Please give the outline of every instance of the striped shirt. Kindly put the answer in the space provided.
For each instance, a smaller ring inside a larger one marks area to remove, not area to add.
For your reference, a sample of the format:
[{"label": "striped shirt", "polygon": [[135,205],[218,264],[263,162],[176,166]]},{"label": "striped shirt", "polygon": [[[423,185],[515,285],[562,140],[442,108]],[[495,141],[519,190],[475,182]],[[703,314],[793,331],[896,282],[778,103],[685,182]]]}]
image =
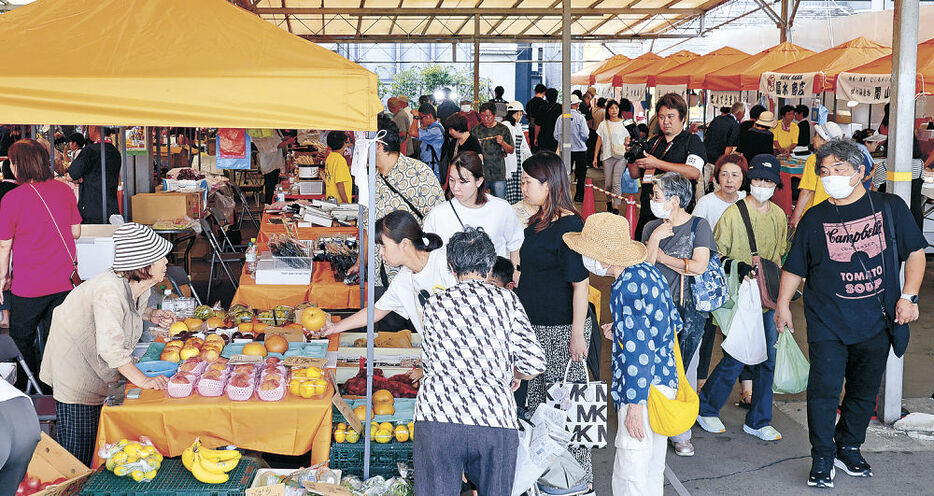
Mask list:
[{"label": "striped shirt", "polygon": [[423,353],[424,378],[416,400],[415,420],[441,422],[514,429],[518,427],[516,420],[516,406],[511,387],[514,368],[524,375],[537,375],[545,370],[546,358],[527,316],[517,296],[512,292],[478,280],[466,280],[429,298],[424,310]]}]

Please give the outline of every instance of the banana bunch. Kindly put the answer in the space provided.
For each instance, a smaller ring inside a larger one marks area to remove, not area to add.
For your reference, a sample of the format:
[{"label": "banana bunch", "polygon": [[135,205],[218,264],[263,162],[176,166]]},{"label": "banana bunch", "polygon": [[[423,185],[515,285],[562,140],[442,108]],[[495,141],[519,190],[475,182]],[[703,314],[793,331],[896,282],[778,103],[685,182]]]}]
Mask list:
[{"label": "banana bunch", "polygon": [[203,483],[210,484],[218,484],[226,482],[229,478],[228,473],[238,465],[242,454],[236,450],[216,450],[204,448],[197,437],[193,444],[182,453],[182,461],[185,468],[189,470],[196,479]]},{"label": "banana bunch", "polygon": [[149,443],[121,439],[118,443],[107,445],[101,450],[102,457],[106,460],[105,467],[116,475],[121,477],[130,476],[135,482],[149,482],[155,478],[163,460],[163,456]]}]

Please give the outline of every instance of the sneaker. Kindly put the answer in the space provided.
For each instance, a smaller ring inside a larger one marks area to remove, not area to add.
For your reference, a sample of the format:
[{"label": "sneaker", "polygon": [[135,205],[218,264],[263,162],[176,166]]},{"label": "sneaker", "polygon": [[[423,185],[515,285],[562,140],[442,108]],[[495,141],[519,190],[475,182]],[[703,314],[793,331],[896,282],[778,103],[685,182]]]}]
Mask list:
[{"label": "sneaker", "polygon": [[835,472],[833,458],[826,457],[812,459],[812,466],[807,481],[807,485],[811,487],[824,488],[834,488],[833,480],[835,476]]},{"label": "sneaker", "polygon": [[685,441],[677,442],[672,442],[670,443],[674,451],[677,456],[686,457],[690,457],[695,455],[695,449],[693,445],[689,439]]},{"label": "sneaker", "polygon": [[706,431],[712,433],[721,433],[725,432],[725,426],[718,417],[709,417],[697,416],[697,423]]},{"label": "sneaker", "polygon": [[872,477],[872,471],[870,466],[862,456],[858,446],[852,446],[848,447],[840,446],[837,450],[837,454],[833,464],[837,467],[840,468],[850,476],[859,477]]},{"label": "sneaker", "polygon": [[783,437],[775,428],[770,425],[767,425],[759,429],[754,429],[745,424],[742,427],[745,433],[755,436],[764,441],[774,441],[779,440]]}]

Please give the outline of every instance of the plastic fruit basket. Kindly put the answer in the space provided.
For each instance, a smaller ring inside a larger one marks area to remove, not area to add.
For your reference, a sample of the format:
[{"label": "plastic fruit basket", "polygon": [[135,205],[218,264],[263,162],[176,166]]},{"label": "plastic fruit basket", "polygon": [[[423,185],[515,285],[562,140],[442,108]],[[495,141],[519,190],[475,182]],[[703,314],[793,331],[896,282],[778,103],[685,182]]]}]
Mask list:
[{"label": "plastic fruit basket", "polygon": [[[400,443],[394,440],[387,444],[371,443],[370,471],[371,476],[379,475],[385,477],[390,477],[398,475],[398,468],[397,463],[401,462],[406,463],[409,467],[413,467],[413,442]],[[362,476],[363,472],[364,449],[365,443],[362,435],[357,443],[331,443],[329,468],[342,470],[344,475],[350,474]]]},{"label": "plastic fruit basket", "polygon": [[152,496],[242,496],[252,483],[259,465],[256,459],[243,457],[235,469],[229,473],[230,477],[226,483],[218,484],[205,484],[198,481],[182,464],[180,459],[165,459],[155,479],[147,483],[138,483],[129,477],[118,477],[108,470],[100,469],[92,475],[79,493],[83,496],[127,496],[131,495]]}]

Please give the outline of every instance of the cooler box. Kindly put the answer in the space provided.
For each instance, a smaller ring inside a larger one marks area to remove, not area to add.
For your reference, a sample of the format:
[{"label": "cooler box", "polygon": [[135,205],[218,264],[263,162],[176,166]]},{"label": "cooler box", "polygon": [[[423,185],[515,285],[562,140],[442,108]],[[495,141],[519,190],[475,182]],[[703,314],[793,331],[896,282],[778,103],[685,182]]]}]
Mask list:
[{"label": "cooler box", "polygon": [[109,224],[99,225],[81,225],[81,235],[76,241],[76,254],[78,262],[78,274],[82,280],[88,280],[113,266],[114,252],[113,234],[117,227]]}]

